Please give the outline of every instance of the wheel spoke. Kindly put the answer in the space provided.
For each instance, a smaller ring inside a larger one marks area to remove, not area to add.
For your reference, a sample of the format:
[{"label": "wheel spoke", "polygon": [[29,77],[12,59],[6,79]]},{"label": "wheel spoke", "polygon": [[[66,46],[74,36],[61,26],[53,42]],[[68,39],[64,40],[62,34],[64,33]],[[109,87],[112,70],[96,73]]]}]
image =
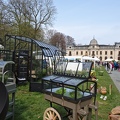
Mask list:
[{"label": "wheel spoke", "polygon": [[45,120],[49,120],[49,118],[47,117],[45,117]]},{"label": "wheel spoke", "polygon": [[49,112],[46,113],[48,117],[50,116]]},{"label": "wheel spoke", "polygon": [[50,114],[51,116],[52,112],[50,109]]},{"label": "wheel spoke", "polygon": [[50,118],[53,119],[53,111],[50,111]]},{"label": "wheel spoke", "polygon": [[53,116],[55,116],[55,112],[53,110]]},{"label": "wheel spoke", "polygon": [[56,114],[53,119],[54,120],[56,120],[58,116]]},{"label": "wheel spoke", "polygon": [[45,110],[43,118],[45,118],[42,120],[61,120],[61,118],[59,114],[54,108],[50,107],[51,108],[48,108]]}]

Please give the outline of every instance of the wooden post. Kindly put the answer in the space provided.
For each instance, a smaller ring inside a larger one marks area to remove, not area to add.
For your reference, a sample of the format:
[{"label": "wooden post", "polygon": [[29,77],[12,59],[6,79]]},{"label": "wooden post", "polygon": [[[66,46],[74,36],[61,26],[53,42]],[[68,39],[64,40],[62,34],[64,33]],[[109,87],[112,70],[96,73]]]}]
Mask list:
[{"label": "wooden post", "polygon": [[109,88],[109,95],[111,95],[112,91],[112,85],[110,83]]}]

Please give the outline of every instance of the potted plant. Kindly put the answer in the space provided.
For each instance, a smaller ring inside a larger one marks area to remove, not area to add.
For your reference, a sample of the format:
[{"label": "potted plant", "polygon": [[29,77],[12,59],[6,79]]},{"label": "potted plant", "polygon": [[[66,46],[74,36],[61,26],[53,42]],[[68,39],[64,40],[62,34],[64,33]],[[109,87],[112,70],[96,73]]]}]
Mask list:
[{"label": "potted plant", "polygon": [[103,73],[103,71],[99,71],[98,74],[101,76],[103,76],[104,71]]}]

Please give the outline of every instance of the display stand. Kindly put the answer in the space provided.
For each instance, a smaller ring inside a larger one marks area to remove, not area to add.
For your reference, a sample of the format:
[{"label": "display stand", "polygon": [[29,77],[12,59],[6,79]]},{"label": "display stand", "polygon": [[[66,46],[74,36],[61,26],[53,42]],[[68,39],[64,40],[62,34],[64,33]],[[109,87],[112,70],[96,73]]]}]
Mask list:
[{"label": "display stand", "polygon": [[29,51],[27,50],[19,50],[21,51],[16,51],[15,56],[15,60],[14,60],[16,64],[15,65],[15,73],[17,81],[15,82],[20,83],[22,83],[26,81],[28,81],[29,71]]},{"label": "display stand", "polygon": [[[92,109],[96,110],[95,111],[95,120],[97,120],[98,112],[96,101],[97,87],[97,83],[94,81],[89,80],[92,67],[92,62],[70,62],[66,63],[66,61],[61,62],[60,60],[60,64],[58,61],[55,71],[55,73],[51,75],[43,77],[42,80],[43,80],[45,99],[48,100],[50,103],[50,109],[46,109],[49,110],[46,112],[45,110],[44,115],[44,120],[49,119],[56,117],[59,119],[57,120],[61,120],[58,113],[56,113],[51,116],[50,117],[49,113],[53,113],[52,109],[51,111],[52,105],[52,103],[62,106],[65,108],[67,114],[66,115],[69,119],[70,120],[91,120],[92,113]],[[93,86],[92,87],[89,85],[93,84]]]},{"label": "display stand", "polygon": [[14,120],[14,113],[15,109],[14,111],[15,105],[15,99],[16,85],[16,80],[14,75],[13,68],[14,62],[12,61],[0,61],[0,71],[1,81],[4,83],[9,95],[9,107],[6,117],[6,119],[12,118],[12,120]]}]

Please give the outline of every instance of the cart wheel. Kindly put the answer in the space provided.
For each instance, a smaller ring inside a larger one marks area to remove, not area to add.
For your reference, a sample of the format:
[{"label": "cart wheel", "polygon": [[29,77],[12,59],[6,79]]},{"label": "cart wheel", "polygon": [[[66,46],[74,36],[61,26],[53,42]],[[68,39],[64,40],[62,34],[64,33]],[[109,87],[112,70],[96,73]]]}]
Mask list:
[{"label": "cart wheel", "polygon": [[44,113],[43,120],[61,120],[61,118],[59,114],[54,108],[50,107],[46,109]]}]

